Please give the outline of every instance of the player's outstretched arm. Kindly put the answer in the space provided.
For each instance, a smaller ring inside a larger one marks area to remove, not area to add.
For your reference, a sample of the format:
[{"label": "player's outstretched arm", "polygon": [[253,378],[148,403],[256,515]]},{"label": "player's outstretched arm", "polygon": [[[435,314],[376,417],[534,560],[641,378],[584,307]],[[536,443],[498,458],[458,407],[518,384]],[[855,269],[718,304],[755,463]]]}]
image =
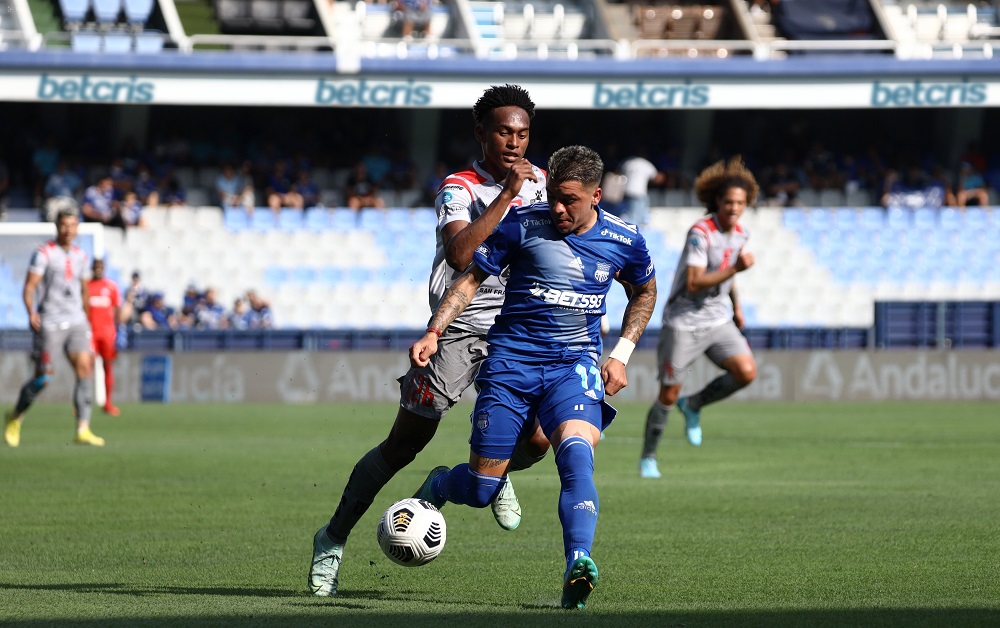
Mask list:
[{"label": "player's outstretched arm", "polygon": [[521,158],[513,164],[505,180],[503,190],[481,215],[471,223],[457,223],[465,226],[457,229],[455,233],[449,233],[448,228],[452,223],[445,226],[445,234],[448,238],[446,246],[446,259],[449,265],[456,270],[466,269],[472,261],[473,254],[477,248],[496,228],[507,209],[520,192],[525,180],[538,181],[531,164],[527,159]]},{"label": "player's outstretched arm", "polygon": [[422,367],[428,364],[431,356],[437,351],[437,341],[444,331],[466,308],[475,296],[479,287],[489,274],[473,264],[455,281],[445,294],[431,318],[424,336],[410,348],[410,356],[411,364],[415,367]]},{"label": "player's outstretched arm", "polygon": [[602,366],[602,377],[607,395],[612,396],[627,386],[626,366],[630,356],[647,325],[654,311],[657,295],[655,276],[643,285],[630,285],[630,298],[623,317],[622,332],[618,343]]}]

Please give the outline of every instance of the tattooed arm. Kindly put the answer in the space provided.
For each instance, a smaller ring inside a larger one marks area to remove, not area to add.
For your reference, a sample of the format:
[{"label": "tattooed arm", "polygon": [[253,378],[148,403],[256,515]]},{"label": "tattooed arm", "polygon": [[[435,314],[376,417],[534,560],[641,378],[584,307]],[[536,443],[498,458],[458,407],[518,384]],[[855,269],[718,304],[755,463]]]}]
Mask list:
[{"label": "tattooed arm", "polygon": [[410,348],[410,356],[411,364],[416,367],[422,367],[427,365],[431,356],[437,351],[437,343],[438,339],[445,329],[460,316],[475,296],[480,285],[489,275],[473,263],[467,270],[455,281],[445,294],[429,322],[428,329],[424,336]]},{"label": "tattooed arm", "polygon": [[[621,339],[635,345],[645,329],[653,313],[657,299],[656,281],[654,277],[644,285],[630,285],[630,298],[623,317]],[[602,366],[602,375],[605,385],[605,392],[610,396],[627,386],[627,379],[625,369],[625,362],[615,357],[618,347]]]}]

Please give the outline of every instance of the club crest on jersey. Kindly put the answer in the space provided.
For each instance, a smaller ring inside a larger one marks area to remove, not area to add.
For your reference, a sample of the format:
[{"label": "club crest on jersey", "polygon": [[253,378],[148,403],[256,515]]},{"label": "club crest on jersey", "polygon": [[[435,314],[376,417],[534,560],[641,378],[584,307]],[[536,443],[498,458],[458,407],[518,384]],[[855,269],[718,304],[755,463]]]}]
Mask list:
[{"label": "club crest on jersey", "polygon": [[600,282],[605,282],[609,280],[610,276],[611,265],[607,263],[599,262],[597,264],[597,268],[594,274],[595,279]]},{"label": "club crest on jersey", "polygon": [[489,420],[487,412],[480,412],[476,417],[475,424],[477,430],[483,431],[487,429],[489,425]]}]

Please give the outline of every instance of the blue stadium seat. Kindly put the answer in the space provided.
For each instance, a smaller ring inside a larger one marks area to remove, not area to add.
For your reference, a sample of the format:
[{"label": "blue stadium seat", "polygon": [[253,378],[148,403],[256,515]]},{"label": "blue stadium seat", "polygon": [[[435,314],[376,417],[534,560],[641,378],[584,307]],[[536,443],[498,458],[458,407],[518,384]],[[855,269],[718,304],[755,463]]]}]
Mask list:
[{"label": "blue stadium seat", "polygon": [[897,207],[891,207],[886,210],[886,223],[889,228],[896,229],[907,229],[911,224],[911,218],[910,214],[911,210]]},{"label": "blue stadium seat", "polygon": [[938,219],[941,227],[946,230],[960,229],[962,219],[959,211],[951,207],[943,207],[939,212]]},{"label": "blue stadium seat", "polygon": [[59,0],[59,6],[65,22],[70,23],[79,24],[83,22],[90,7],[90,0]]},{"label": "blue stadium seat", "polygon": [[345,282],[347,278],[347,274],[344,268],[333,266],[322,266],[318,272],[318,280],[323,283],[329,286],[335,286]]},{"label": "blue stadium seat", "polygon": [[123,31],[110,31],[104,34],[103,48],[105,53],[118,54],[127,54],[132,52],[133,42],[133,38],[131,34]]},{"label": "blue stadium seat", "polygon": [[307,230],[315,232],[323,232],[330,228],[330,212],[324,208],[313,208],[305,211],[304,222],[304,226]]},{"label": "blue stadium seat", "polygon": [[280,266],[269,266],[264,269],[264,281],[272,286],[277,286],[286,283],[289,278],[289,270]]},{"label": "blue stadium seat", "polygon": [[340,232],[348,232],[357,229],[358,217],[354,211],[348,208],[340,208],[333,211],[330,221],[330,225],[333,230]]},{"label": "blue stadium seat", "polygon": [[304,218],[302,210],[291,208],[284,208],[280,210],[278,218],[278,228],[284,231],[296,231],[302,229]]},{"label": "blue stadium seat", "polygon": [[223,223],[225,228],[230,231],[239,232],[246,230],[249,226],[249,220],[246,211],[241,208],[227,208],[223,210]]},{"label": "blue stadium seat", "polygon": [[842,207],[832,210],[834,213],[834,218],[833,223],[836,228],[845,231],[852,231],[859,225],[859,218],[857,210],[852,207]]},{"label": "blue stadium seat", "polygon": [[921,229],[934,229],[937,225],[937,210],[934,208],[925,207],[914,210],[913,215],[913,223],[916,228]]},{"label": "blue stadium seat", "polygon": [[110,25],[116,23],[122,8],[122,0],[92,0],[95,19],[99,25]]},{"label": "blue stadium seat", "polygon": [[975,230],[988,230],[991,226],[991,214],[987,212],[984,208],[976,207],[971,207],[966,209],[963,215],[963,226],[968,229]]},{"label": "blue stadium seat", "polygon": [[273,211],[268,207],[257,207],[254,211],[250,222],[250,226],[254,231],[263,232],[267,232],[273,230],[276,226],[276,220]]},{"label": "blue stadium seat", "polygon": [[142,26],[148,21],[152,12],[154,3],[153,0],[124,0],[123,6],[128,24],[135,26]]},{"label": "blue stadium seat", "polygon": [[811,208],[808,213],[808,224],[810,228],[818,230],[826,230],[831,228],[833,223],[830,210],[823,208]]},{"label": "blue stadium seat", "polygon": [[97,31],[82,30],[71,34],[71,48],[74,52],[87,53],[95,53],[100,52],[102,43],[102,37]]},{"label": "blue stadium seat", "polygon": [[787,228],[797,231],[802,231],[806,225],[806,218],[804,210],[797,208],[784,208],[782,211],[782,224]]},{"label": "blue stadium seat", "polygon": [[138,54],[157,54],[163,50],[164,44],[164,35],[156,31],[148,31],[135,34],[135,52]]},{"label": "blue stadium seat", "polygon": [[306,287],[316,283],[319,275],[316,268],[309,266],[294,266],[289,270],[288,279],[289,282],[303,287]]},{"label": "blue stadium seat", "polygon": [[366,229],[378,232],[384,229],[388,221],[389,211],[366,208],[361,211],[358,220],[358,226],[362,229]]},{"label": "blue stadium seat", "polygon": [[411,227],[416,231],[428,231],[433,234],[437,225],[437,218],[434,209],[416,209],[411,212],[410,221]]},{"label": "blue stadium seat", "polygon": [[861,225],[864,229],[872,231],[881,230],[885,223],[885,210],[878,207],[866,207],[861,210]]}]

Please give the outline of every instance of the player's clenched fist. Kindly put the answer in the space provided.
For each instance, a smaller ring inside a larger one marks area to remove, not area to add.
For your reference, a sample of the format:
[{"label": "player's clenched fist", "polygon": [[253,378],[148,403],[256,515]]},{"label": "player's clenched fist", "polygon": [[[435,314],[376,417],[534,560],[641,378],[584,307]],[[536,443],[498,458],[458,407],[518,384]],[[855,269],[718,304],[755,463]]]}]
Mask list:
[{"label": "player's clenched fist", "polygon": [[424,337],[417,341],[410,349],[410,356],[411,365],[417,368],[422,368],[428,364],[432,355],[436,353],[437,349],[437,335],[432,332],[427,332]]},{"label": "player's clenched fist", "polygon": [[753,253],[749,252],[741,252],[738,257],[735,266],[737,272],[741,272],[749,268],[754,264],[755,260]]},{"label": "player's clenched fist", "polygon": [[519,193],[523,184],[526,180],[530,180],[534,182],[538,181],[537,177],[531,164],[526,158],[521,158],[513,163],[507,175],[505,182],[505,188],[515,196]]}]

